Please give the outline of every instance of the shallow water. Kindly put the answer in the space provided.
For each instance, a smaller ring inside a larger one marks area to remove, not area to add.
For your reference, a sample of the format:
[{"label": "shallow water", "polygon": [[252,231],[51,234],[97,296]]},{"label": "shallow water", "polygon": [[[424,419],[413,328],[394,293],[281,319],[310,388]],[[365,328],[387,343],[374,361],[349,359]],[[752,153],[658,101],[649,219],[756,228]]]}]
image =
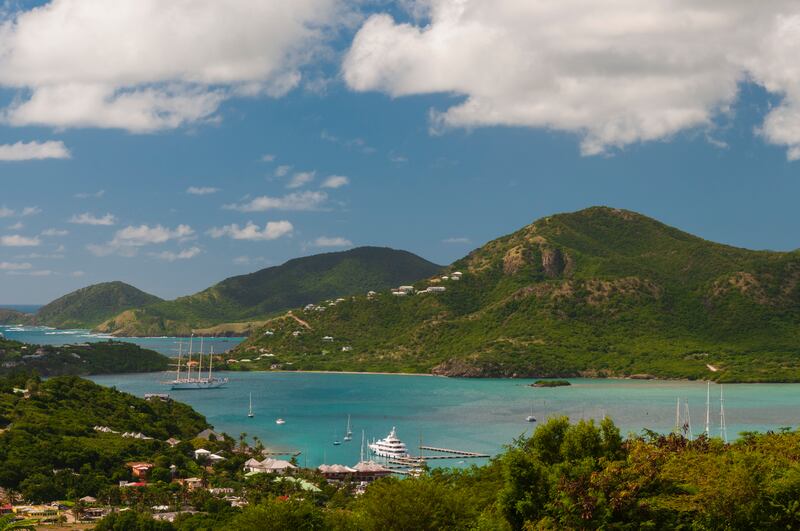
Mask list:
[{"label": "shallow water", "polygon": [[[258,436],[266,445],[283,450],[302,450],[300,462],[312,467],[324,462],[352,465],[358,461],[362,429],[368,440],[384,437],[393,425],[414,454],[421,438],[425,445],[496,454],[520,434],[529,433],[534,425],[524,421],[531,409],[540,422],[547,416],[566,415],[573,419],[612,417],[624,432],[640,432],[644,427],[666,433],[675,427],[676,398],[688,399],[691,424],[695,435],[703,430],[705,421],[706,384],[701,382],[598,379],[571,379],[572,386],[556,388],[531,388],[531,380],[458,379],[418,376],[261,372],[225,373],[232,381],[223,389],[199,391],[170,391],[158,382],[168,379],[172,374],[94,376],[93,381],[141,396],[149,392],[167,392],[197,409],[218,429],[237,437],[243,432]],[[742,384],[724,386],[728,438],[746,430],[766,431],[800,424],[800,384]],[[711,385],[711,434],[719,435],[719,385]],[[348,413],[352,416],[353,441],[335,447],[332,440],[343,437]],[[481,460],[442,460],[442,465],[464,466]],[[248,394],[252,391],[255,419],[247,418]],[[277,416],[288,421],[281,426],[275,424]]]}]

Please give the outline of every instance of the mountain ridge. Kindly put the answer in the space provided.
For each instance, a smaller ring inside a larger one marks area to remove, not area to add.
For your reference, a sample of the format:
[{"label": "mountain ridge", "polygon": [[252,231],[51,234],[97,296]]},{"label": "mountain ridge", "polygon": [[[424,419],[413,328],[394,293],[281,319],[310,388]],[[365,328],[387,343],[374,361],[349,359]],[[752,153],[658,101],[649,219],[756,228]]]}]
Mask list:
[{"label": "mountain ridge", "polygon": [[188,335],[192,333],[214,335],[240,334],[248,331],[271,314],[324,298],[347,296],[369,289],[383,289],[398,282],[410,282],[430,275],[443,268],[409,252],[383,247],[366,246],[344,251],[325,253],[292,259],[280,265],[266,268],[252,273],[230,277],[200,292],[170,301],[162,301],[142,307],[129,309],[110,318],[96,327],[94,331],[121,336]]},{"label": "mountain ridge", "polygon": [[[709,378],[732,381],[800,380],[800,253],[748,250],[711,242],[631,211],[606,207],[592,207],[580,211],[543,217],[515,232],[493,240],[444,269],[440,279],[431,278],[414,286],[425,294],[401,297],[385,293],[371,299],[361,295],[323,313],[305,312],[302,316],[312,329],[302,331],[288,319],[273,319],[236,350],[239,357],[250,357],[254,351],[275,353],[269,364],[291,363],[291,368],[310,369],[427,372],[455,376],[501,376],[654,375],[670,378]],[[446,290],[431,294],[426,288],[437,284]],[[458,282],[449,277],[454,270],[464,274]],[[323,343],[323,336],[335,338],[332,345]]]}]

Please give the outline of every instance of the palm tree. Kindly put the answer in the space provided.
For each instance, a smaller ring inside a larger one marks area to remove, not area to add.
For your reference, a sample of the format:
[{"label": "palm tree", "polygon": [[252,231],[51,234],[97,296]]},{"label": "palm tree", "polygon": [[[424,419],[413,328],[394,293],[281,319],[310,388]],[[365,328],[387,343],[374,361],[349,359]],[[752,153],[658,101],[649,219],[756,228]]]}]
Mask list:
[{"label": "palm tree", "polygon": [[37,521],[32,519],[16,520],[14,514],[8,514],[0,517],[0,531],[23,530],[27,530],[34,531]]}]

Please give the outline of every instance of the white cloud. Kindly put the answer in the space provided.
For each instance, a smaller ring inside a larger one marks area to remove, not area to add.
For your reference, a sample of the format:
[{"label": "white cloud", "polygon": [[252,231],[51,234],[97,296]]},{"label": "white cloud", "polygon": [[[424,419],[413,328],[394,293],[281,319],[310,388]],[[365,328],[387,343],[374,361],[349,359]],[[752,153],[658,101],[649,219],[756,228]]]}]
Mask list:
[{"label": "white cloud", "polygon": [[0,262],[0,270],[6,271],[10,271],[29,270],[32,268],[32,264],[28,263],[8,262]]},{"label": "white cloud", "polygon": [[8,227],[9,230],[13,230],[16,231],[21,229],[24,228],[24,224],[21,222],[16,222]]},{"label": "white cloud", "polygon": [[69,223],[86,225],[105,226],[110,226],[116,224],[116,217],[109,213],[100,217],[95,216],[87,212],[79,215],[74,215],[69,219]]},{"label": "white cloud", "polygon": [[43,231],[41,233],[42,236],[52,237],[61,236],[65,236],[69,234],[69,231],[61,229],[50,228]]},{"label": "white cloud", "polygon": [[93,193],[83,192],[74,194],[74,197],[78,199],[97,199],[102,198],[105,194],[105,190],[100,190]]},{"label": "white cloud", "polygon": [[[71,154],[62,141],[46,141],[44,142],[32,141],[30,142],[17,142],[13,144],[8,144],[0,145],[0,161],[20,161],[50,159],[69,159]],[[3,31],[0,31],[1,36]]]},{"label": "white cloud", "polygon": [[293,225],[288,221],[274,221],[267,222],[263,229],[249,221],[243,228],[237,224],[233,224],[217,228],[217,227],[210,229],[208,233],[214,238],[226,236],[236,240],[273,240],[293,233]]},{"label": "white cloud", "polygon": [[265,154],[261,157],[261,161],[264,162],[273,162],[276,158],[277,157],[273,154]]},{"label": "white cloud", "polygon": [[333,175],[326,178],[322,185],[323,188],[328,188],[335,189],[349,184],[349,178],[345,176]]},{"label": "white cloud", "polygon": [[40,214],[42,212],[41,208],[40,208],[36,206],[31,206],[33,207],[26,207],[22,210],[21,215],[22,216],[31,216]]},{"label": "white cloud", "polygon": [[12,270],[7,272],[8,275],[19,275],[39,277],[55,275],[56,273],[51,270],[42,270],[20,271],[16,271]]},{"label": "white cloud", "polygon": [[52,259],[62,259],[65,257],[63,253],[63,246],[59,246],[54,253],[48,254],[36,253],[32,253],[21,255],[17,255],[13,258],[20,260]]},{"label": "white cloud", "polygon": [[353,245],[351,241],[345,238],[341,237],[326,237],[318,237],[310,244],[315,247],[348,247]]},{"label": "white cloud", "polygon": [[237,210],[243,212],[259,212],[271,210],[305,211],[316,210],[326,201],[328,197],[326,193],[317,191],[307,191],[303,192],[296,192],[280,197],[261,196],[244,203],[223,205],[223,208],[230,210]]},{"label": "white cloud", "polygon": [[85,272],[80,270],[77,270],[70,273],[70,277],[71,276],[76,278],[85,276]]},{"label": "white cloud", "polygon": [[276,177],[283,177],[287,175],[291,169],[291,165],[280,165],[275,169],[274,173]]},{"label": "white cloud", "polygon": [[158,253],[151,253],[152,256],[165,261],[173,262],[179,260],[184,260],[193,258],[199,255],[202,251],[199,247],[195,246],[189,248],[180,250],[177,252],[169,251],[165,251]]},{"label": "white cloud", "polygon": [[186,193],[193,195],[207,195],[216,193],[220,191],[219,188],[211,187],[198,187],[192,186],[186,189]]},{"label": "white cloud", "polygon": [[761,2],[676,0],[592,2],[581,0],[535,2],[528,0],[417,0],[413,5],[427,15],[417,23],[398,23],[388,14],[374,14],[365,20],[343,62],[343,77],[353,90],[379,90],[394,96],[444,92],[464,97],[447,109],[431,111],[433,130],[501,125],[561,130],[580,135],[582,152],[588,156],[642,141],[664,139],[689,128],[712,128],[716,117],[735,102],[740,81],[752,81],[782,100],[765,118],[760,133],[771,143],[787,146],[789,159],[800,158],[800,70],[797,66],[797,51],[800,46],[800,3],[790,0],[773,0]]},{"label": "white cloud", "polygon": [[0,237],[0,245],[11,247],[18,247],[37,246],[41,244],[41,240],[37,237],[28,237],[16,234],[14,235],[8,235]]},{"label": "white cloud", "polygon": [[233,96],[281,96],[300,83],[302,66],[318,56],[328,35],[327,26],[336,24],[346,14],[339,0],[304,0],[257,2],[249,0],[163,2],[159,0],[54,0],[44,5],[13,13],[0,29],[0,85],[19,90],[18,98],[5,112],[6,121],[15,125],[45,125],[57,127],[110,127],[143,133],[212,118],[221,102]]},{"label": "white cloud", "polygon": [[442,240],[443,243],[452,244],[467,244],[472,243],[470,239],[466,237],[451,237]]},{"label": "white cloud", "polygon": [[137,226],[128,226],[117,231],[111,241],[103,245],[91,244],[86,248],[97,256],[107,256],[113,254],[130,257],[136,255],[138,248],[147,245],[164,243],[171,240],[185,241],[194,235],[194,231],[190,226],[182,224],[173,229],[159,225],[151,226],[145,224]]},{"label": "white cloud", "polygon": [[15,213],[15,211],[11,209],[9,209],[4,206],[0,206],[0,218],[12,217]]},{"label": "white cloud", "polygon": [[294,174],[285,187],[292,189],[301,187],[311,182],[315,178],[316,172],[312,171],[310,172],[298,172]]},{"label": "white cloud", "polygon": [[320,136],[323,140],[342,146],[349,149],[354,149],[366,154],[371,154],[375,152],[375,148],[369,146],[363,138],[341,138],[332,134],[327,131],[323,130]]}]

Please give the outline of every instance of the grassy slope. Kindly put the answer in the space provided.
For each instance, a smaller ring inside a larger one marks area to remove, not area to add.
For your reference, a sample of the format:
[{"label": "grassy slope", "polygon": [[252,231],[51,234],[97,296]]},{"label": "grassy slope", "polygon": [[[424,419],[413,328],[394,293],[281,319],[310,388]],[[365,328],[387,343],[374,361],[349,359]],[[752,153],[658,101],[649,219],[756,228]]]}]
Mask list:
[{"label": "grassy slope", "polygon": [[35,316],[36,323],[59,328],[90,328],[125,310],[157,302],[161,299],[122,282],[116,281],[93,285],[77,290],[55,300],[40,309]]},{"label": "grassy slope", "polygon": [[[312,329],[307,331],[291,319],[279,318],[266,325],[275,335],[256,334],[239,348],[239,355],[252,358],[254,351],[273,351],[280,362],[292,362],[294,368],[423,371],[470,376],[565,376],[583,374],[631,375],[645,373],[663,377],[706,377],[729,381],[800,381],[800,253],[756,252],[708,242],[632,212],[599,207],[542,219],[508,236],[493,241],[450,266],[465,273],[461,282],[446,281],[447,293],[399,298],[383,293],[372,301],[360,296],[322,312],[302,312]],[[321,341],[324,335],[334,336],[334,343]],[[352,351],[342,353],[342,346],[352,346]],[[706,364],[722,369],[711,373]]]},{"label": "grassy slope", "polygon": [[[292,260],[280,266],[267,268],[251,274],[229,278],[199,293],[171,301],[164,301],[121,314],[101,325],[97,330],[122,335],[147,335],[178,334],[187,335],[194,329],[211,327],[224,323],[258,320],[282,310],[330,297],[336,297],[380,289],[426,277],[438,271],[440,267],[408,252],[376,247],[362,247],[348,251],[316,255]],[[235,331],[237,327],[230,327],[220,333]]]}]

